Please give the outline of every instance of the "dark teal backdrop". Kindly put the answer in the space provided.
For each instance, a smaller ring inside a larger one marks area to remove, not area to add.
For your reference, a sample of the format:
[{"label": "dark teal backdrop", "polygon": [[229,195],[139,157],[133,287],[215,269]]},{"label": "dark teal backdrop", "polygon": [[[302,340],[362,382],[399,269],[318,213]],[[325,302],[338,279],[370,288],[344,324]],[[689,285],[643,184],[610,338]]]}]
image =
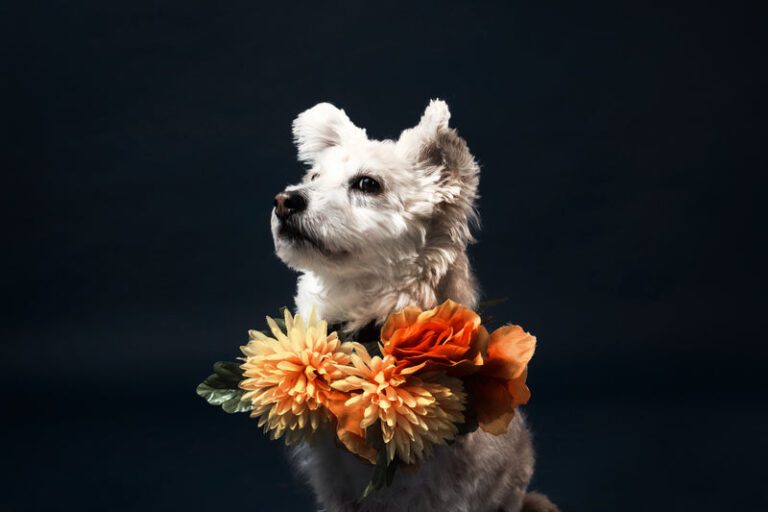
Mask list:
[{"label": "dark teal backdrop", "polygon": [[515,2],[479,5],[475,2],[320,2],[306,3],[168,1],[150,2],[20,2],[1,6],[3,134],[3,258],[1,410],[1,511],[311,510],[311,495],[292,478],[279,444],[266,441],[246,416],[229,416],[205,404],[193,391],[215,360],[233,358],[248,329],[261,326],[264,315],[291,301],[296,277],[273,256],[268,224],[273,195],[302,174],[291,141],[290,124],[295,115],[319,101],[332,101],[376,138],[392,137],[416,122],[430,97],[447,99],[454,122],[482,165],[480,210],[484,224],[470,253],[486,297],[510,297],[495,313],[538,334],[539,348],[529,373],[533,399],[527,409],[539,455],[534,486],[550,494],[566,511],[757,510],[768,508],[763,475],[766,446],[765,369],[765,118],[759,113],[766,91],[762,13],[747,3]]}]

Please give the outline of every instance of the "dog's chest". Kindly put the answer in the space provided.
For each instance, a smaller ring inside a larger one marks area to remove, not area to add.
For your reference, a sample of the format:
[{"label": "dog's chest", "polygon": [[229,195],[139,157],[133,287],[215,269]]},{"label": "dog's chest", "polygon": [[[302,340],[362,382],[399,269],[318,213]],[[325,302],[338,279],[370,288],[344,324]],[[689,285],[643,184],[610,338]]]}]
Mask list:
[{"label": "dog's chest", "polygon": [[371,322],[381,322],[388,314],[397,309],[398,301],[398,293],[386,288],[383,284],[379,285],[368,280],[357,282],[353,280],[336,281],[328,279],[320,279],[312,273],[306,273],[299,278],[295,300],[298,313],[304,316],[308,316],[314,306],[319,317],[336,324],[343,323],[352,330],[357,331]]}]

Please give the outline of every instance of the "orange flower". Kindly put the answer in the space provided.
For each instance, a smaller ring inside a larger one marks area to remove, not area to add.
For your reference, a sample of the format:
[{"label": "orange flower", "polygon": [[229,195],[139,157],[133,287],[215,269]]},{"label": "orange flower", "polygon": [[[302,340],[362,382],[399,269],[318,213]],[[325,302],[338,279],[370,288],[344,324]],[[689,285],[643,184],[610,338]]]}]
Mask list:
[{"label": "orange flower", "polygon": [[479,426],[487,432],[499,435],[505,433],[517,406],[528,402],[531,393],[525,383],[527,375],[527,365],[535,352],[536,338],[523,330],[519,325],[506,325],[493,332],[490,336],[485,364],[478,373],[467,378],[464,383],[473,398]]},{"label": "orange flower", "polygon": [[475,372],[483,363],[483,356],[488,340],[488,332],[481,324],[481,319],[475,312],[449,299],[434,309],[423,311],[417,307],[411,306],[391,315],[381,329],[382,355],[392,355],[400,366],[415,366],[426,362],[425,369],[444,369],[452,376],[465,376]]},{"label": "orange flower", "polygon": [[346,416],[337,414],[340,439],[349,450],[375,463],[375,451],[363,453],[359,451],[364,434],[363,430],[375,424],[380,424],[388,460],[392,461],[396,455],[407,464],[416,463],[432,452],[433,446],[445,444],[459,433],[457,425],[464,422],[463,414],[465,397],[461,381],[440,372],[433,372],[416,374],[423,366],[399,367],[392,355],[371,357],[363,346],[355,346],[351,365],[336,365],[347,377],[332,382],[332,388],[352,394],[343,405],[346,409]]},{"label": "orange flower", "polygon": [[313,308],[307,323],[297,314],[294,318],[286,309],[284,319],[286,328],[284,333],[272,318],[267,319],[273,338],[259,331],[249,331],[249,343],[241,349],[245,356],[242,366],[245,378],[238,384],[245,392],[242,398],[252,404],[251,417],[259,418],[258,425],[276,439],[284,436],[286,443],[290,445],[310,438],[323,424],[331,423],[333,419],[327,410],[330,403],[339,399],[339,393],[331,388],[331,382],[344,376],[335,366],[350,364],[354,344],[341,342],[335,332],[328,334],[326,321],[318,321]]}]

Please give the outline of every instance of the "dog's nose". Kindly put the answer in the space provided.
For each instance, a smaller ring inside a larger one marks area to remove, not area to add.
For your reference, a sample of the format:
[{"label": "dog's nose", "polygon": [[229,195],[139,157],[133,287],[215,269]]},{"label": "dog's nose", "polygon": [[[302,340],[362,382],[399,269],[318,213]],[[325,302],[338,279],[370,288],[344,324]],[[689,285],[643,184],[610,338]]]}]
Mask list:
[{"label": "dog's nose", "polygon": [[306,198],[300,193],[295,191],[289,192],[281,192],[275,196],[274,204],[277,217],[284,221],[286,219],[291,215],[305,210],[307,206]]}]

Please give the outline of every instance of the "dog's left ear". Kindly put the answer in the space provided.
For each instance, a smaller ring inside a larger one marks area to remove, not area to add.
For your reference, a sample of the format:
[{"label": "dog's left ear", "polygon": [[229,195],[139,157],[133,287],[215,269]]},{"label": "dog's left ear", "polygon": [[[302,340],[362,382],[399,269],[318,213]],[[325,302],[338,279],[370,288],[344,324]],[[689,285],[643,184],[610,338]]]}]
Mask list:
[{"label": "dog's left ear", "polygon": [[431,101],[425,110],[419,123],[414,127],[403,131],[397,142],[397,149],[413,163],[417,171],[433,176],[440,183],[439,192],[445,201],[450,202],[460,199],[469,204],[474,203],[479,179],[479,168],[468,148],[466,142],[457,134],[456,130],[449,127],[450,112],[447,105],[444,101],[436,99]]},{"label": "dog's left ear", "polygon": [[319,153],[330,147],[350,143],[362,142],[367,140],[366,132],[353,124],[344,111],[328,103],[320,103],[300,114],[293,122],[293,129],[294,141],[297,147],[299,160],[309,164],[313,163]]}]

